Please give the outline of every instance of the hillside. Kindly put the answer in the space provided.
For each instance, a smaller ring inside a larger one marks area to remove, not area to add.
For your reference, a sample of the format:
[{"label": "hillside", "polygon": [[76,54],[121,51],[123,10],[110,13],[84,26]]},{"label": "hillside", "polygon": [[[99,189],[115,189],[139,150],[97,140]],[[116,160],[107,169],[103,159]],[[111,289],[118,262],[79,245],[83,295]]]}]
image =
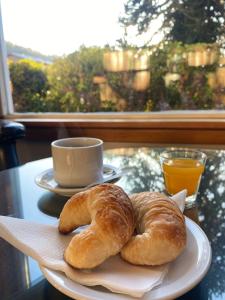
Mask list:
[{"label": "hillside", "polygon": [[8,56],[12,56],[18,58],[28,58],[32,59],[36,61],[47,63],[49,64],[53,62],[57,57],[55,56],[51,56],[45,55],[37,51],[35,51],[31,49],[16,45],[10,42],[6,42],[6,44]]}]

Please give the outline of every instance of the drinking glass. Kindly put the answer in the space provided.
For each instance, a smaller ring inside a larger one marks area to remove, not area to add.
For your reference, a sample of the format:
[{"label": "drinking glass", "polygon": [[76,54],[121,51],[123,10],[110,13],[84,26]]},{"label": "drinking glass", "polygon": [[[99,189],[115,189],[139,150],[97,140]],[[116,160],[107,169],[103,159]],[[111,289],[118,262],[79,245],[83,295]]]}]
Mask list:
[{"label": "drinking glass", "polygon": [[188,208],[194,207],[196,204],[196,199],[201,179],[202,174],[205,168],[205,163],[207,158],[206,154],[200,151],[187,149],[183,150],[175,150],[165,151],[160,154],[160,162],[164,178],[165,186],[166,190],[169,195],[173,195],[177,193],[182,190],[187,189],[187,196],[185,202],[185,207]]}]

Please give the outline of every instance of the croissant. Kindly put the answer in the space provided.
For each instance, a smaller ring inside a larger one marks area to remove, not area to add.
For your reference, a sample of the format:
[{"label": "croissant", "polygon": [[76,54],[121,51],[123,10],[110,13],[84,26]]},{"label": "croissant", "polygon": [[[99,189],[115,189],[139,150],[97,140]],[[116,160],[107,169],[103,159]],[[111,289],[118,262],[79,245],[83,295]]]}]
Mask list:
[{"label": "croissant", "polygon": [[134,208],[135,214],[137,235],[132,237],[129,241],[123,248],[121,251],[121,255],[123,259],[133,264],[142,265],[160,265],[174,260],[183,250],[186,244],[186,229],[184,216],[174,201],[162,194],[154,192],[141,192],[143,193],[135,194],[130,196]]},{"label": "croissant", "polygon": [[89,227],[73,237],[65,251],[64,258],[67,263],[76,268],[83,269],[83,268],[88,269],[96,267],[109,257],[118,253],[131,237],[135,226],[134,217],[134,213],[131,201],[125,192],[118,186],[111,184],[102,184],[80,193],[76,194],[69,199],[65,205],[60,215],[59,226],[58,228],[60,232],[66,234],[72,231],[79,226],[91,223]]}]

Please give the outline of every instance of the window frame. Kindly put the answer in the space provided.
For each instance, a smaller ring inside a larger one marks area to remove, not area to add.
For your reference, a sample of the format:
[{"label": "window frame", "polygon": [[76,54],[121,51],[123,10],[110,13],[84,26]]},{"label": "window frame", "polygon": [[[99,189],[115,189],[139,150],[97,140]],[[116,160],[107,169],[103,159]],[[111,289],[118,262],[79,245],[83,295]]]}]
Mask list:
[{"label": "window frame", "polygon": [[4,37],[3,28],[2,17],[1,8],[1,4],[0,7],[0,101],[0,114],[4,116],[8,115],[13,113],[13,102],[10,87],[10,78],[9,71],[7,63],[7,52]]}]

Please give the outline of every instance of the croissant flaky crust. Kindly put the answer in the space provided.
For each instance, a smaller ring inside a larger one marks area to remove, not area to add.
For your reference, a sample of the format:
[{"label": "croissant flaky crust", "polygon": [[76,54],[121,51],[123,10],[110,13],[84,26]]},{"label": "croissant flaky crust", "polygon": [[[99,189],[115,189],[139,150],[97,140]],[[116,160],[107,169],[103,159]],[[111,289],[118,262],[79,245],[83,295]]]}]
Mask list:
[{"label": "croissant flaky crust", "polygon": [[144,192],[137,194],[135,194],[130,197],[134,208],[136,223],[137,235],[132,237],[129,241],[123,248],[121,252],[121,257],[132,264],[145,265],[160,265],[174,260],[183,250],[186,244],[186,229],[184,216],[174,201],[162,194],[153,192]]},{"label": "croissant flaky crust", "polygon": [[111,184],[102,184],[83,192],[78,193],[69,199],[65,205],[60,215],[59,226],[59,232],[66,234],[72,231],[82,225],[91,224],[88,228],[73,237],[64,253],[64,259],[72,266],[78,268],[93,268],[99,265],[107,258],[120,252],[121,248],[126,244],[131,237],[134,230],[134,225],[135,225],[133,208],[130,199],[124,191],[118,186]]}]

